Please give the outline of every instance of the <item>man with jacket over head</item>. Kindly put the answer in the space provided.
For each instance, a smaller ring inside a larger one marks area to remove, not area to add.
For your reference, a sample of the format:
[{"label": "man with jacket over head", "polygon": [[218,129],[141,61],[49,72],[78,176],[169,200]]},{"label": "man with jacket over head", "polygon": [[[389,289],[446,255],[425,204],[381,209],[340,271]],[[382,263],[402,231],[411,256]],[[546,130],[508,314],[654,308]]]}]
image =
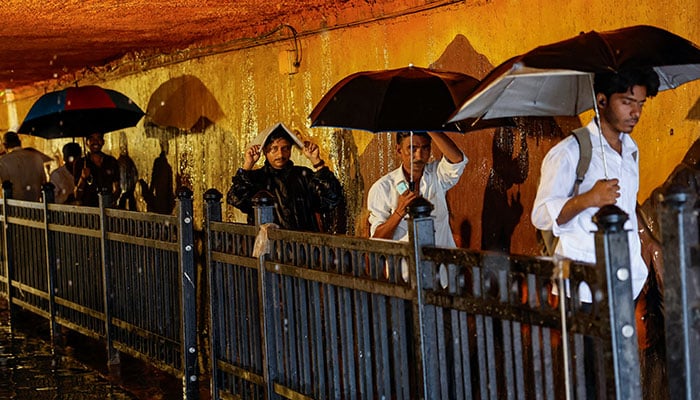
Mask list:
[{"label": "man with jacket over head", "polygon": [[[254,214],[252,198],[261,191],[268,191],[274,199],[274,222],[283,229],[309,231],[323,231],[316,214],[331,210],[340,204],[343,199],[342,187],[336,177],[320,157],[318,145],[308,141],[303,142],[280,122],[262,133],[247,147],[243,165],[232,179],[232,185],[227,195],[227,202],[247,214],[248,224],[254,224]],[[313,169],[294,165],[290,158],[292,148],[296,144],[312,164]],[[253,169],[254,164],[259,160],[261,154],[265,154],[265,162],[262,168]]]}]

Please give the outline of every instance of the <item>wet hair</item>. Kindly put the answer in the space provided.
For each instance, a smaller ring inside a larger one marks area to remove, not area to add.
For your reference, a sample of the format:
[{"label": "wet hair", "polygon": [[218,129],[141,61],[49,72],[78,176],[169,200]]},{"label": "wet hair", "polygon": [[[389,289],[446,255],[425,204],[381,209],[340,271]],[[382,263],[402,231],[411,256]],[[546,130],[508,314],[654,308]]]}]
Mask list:
[{"label": "wet hair", "polygon": [[[403,139],[411,136],[411,132],[397,132],[396,135],[396,144],[400,146],[403,140]],[[423,137],[427,139],[430,144],[432,139],[430,136],[427,132],[413,132],[413,136],[418,136]]]},{"label": "wet hair", "polygon": [[13,131],[8,131],[4,134],[3,139],[3,145],[7,148],[12,148],[21,146],[21,141],[17,133]]},{"label": "wet hair", "polygon": [[596,94],[600,93],[604,94],[607,98],[616,93],[625,93],[634,86],[644,86],[647,91],[647,97],[652,97],[657,94],[660,84],[659,78],[656,72],[651,68],[629,68],[617,72],[605,73],[599,73],[595,75],[594,84],[594,89]]},{"label": "wet hair", "polygon": [[70,157],[73,157],[73,160],[76,160],[82,156],[82,150],[79,144],[74,142],[71,142],[64,145],[62,149],[63,156],[64,162],[68,162],[70,159]]}]

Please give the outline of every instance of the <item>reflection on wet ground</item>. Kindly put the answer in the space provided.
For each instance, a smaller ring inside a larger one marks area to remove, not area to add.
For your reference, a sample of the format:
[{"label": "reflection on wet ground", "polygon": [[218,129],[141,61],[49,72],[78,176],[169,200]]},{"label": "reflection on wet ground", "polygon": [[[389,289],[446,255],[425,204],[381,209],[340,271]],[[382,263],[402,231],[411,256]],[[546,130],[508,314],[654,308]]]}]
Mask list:
[{"label": "reflection on wet ground", "polygon": [[77,400],[98,399],[138,399],[127,391],[111,384],[96,372],[79,362],[64,355],[53,354],[49,345],[38,338],[15,331],[13,333],[5,320],[0,327],[0,399],[73,399]]},{"label": "reflection on wet ground", "polygon": [[[155,368],[123,355],[120,371],[118,376],[107,374],[106,353],[103,344],[71,331],[64,330],[63,345],[57,346],[53,352],[49,343],[48,324],[44,319],[25,313],[14,314],[12,329],[10,328],[6,302],[0,300],[0,366],[0,399],[24,400],[29,399],[46,399],[75,400],[106,399],[120,400],[125,399],[162,399],[166,400],[182,398],[182,388],[180,380]],[[207,395],[199,398],[205,399]]]}]

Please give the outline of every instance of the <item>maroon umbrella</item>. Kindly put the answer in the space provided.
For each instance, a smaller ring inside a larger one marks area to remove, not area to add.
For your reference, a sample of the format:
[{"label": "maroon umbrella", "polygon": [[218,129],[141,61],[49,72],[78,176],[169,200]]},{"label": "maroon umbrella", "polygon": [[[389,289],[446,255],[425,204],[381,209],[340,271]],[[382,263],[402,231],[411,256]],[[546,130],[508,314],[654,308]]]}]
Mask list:
[{"label": "maroon umbrella", "polygon": [[357,72],[341,80],[328,91],[318,103],[310,115],[312,127],[331,127],[379,132],[411,132],[441,131],[462,132],[504,126],[515,126],[514,121],[509,118],[493,121],[470,119],[458,123],[446,124],[448,118],[479,83],[477,79],[464,74],[410,66],[399,69]]},{"label": "maroon umbrella", "polygon": [[94,133],[104,133],[135,126],[144,114],[142,110],[130,99],[120,92],[95,86],[70,87],[69,88],[44,94],[35,102],[17,132],[46,138],[77,137],[84,137]]}]

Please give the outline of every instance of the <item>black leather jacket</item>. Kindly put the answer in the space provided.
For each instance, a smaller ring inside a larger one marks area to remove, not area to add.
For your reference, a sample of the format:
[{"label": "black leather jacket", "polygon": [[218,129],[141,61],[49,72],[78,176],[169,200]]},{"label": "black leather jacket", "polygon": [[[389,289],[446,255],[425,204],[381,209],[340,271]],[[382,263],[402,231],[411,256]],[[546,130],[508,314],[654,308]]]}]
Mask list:
[{"label": "black leather jacket", "polygon": [[248,171],[240,169],[232,179],[232,185],[227,195],[227,203],[234,206],[247,214],[248,224],[254,224],[254,214],[251,198],[262,190],[268,191],[274,198],[274,222],[284,229],[310,231],[319,231],[319,225],[315,214],[328,211],[339,205],[343,199],[342,187],[330,168],[324,167],[315,172],[306,167],[295,166],[291,160],[281,169],[275,169],[266,161],[262,168]]}]

